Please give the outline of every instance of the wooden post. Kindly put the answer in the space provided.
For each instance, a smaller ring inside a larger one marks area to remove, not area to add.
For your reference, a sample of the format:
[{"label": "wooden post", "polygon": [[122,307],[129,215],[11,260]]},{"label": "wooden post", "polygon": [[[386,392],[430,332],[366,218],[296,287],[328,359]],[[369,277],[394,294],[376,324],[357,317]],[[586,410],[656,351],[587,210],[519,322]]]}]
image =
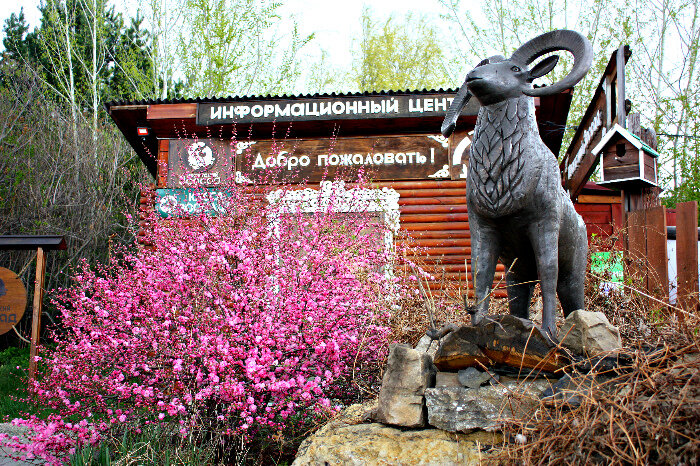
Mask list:
[{"label": "wooden post", "polygon": [[648,267],[648,283],[647,288],[650,294],[655,294],[660,298],[667,301],[669,293],[668,272],[667,235],[666,208],[662,206],[648,209],[645,210],[646,216],[646,252]]},{"label": "wooden post", "polygon": [[[692,312],[698,307],[698,295],[699,291],[698,274],[698,220],[697,201],[677,203],[676,211],[677,215],[676,239],[677,271],[677,305],[683,309]],[[679,312],[679,320],[683,320],[683,314]]]},{"label": "wooden post", "polygon": [[39,342],[40,324],[41,320],[43,297],[45,277],[45,272],[46,260],[43,248],[39,247],[37,250],[36,267],[35,286],[33,301],[33,309],[32,328],[30,348],[29,375],[30,381],[35,379],[36,374],[37,364],[35,359],[37,355],[37,346]]},{"label": "wooden post", "polygon": [[647,259],[646,239],[645,228],[646,224],[645,211],[638,211],[628,212],[626,216],[627,222],[627,237],[625,253],[625,260],[626,266],[625,275],[631,277],[633,281],[633,286],[638,286],[645,290],[648,288],[648,275],[647,270],[648,266]]},{"label": "wooden post", "polygon": [[625,67],[626,63],[625,54],[625,46],[621,45],[618,49],[616,58],[617,90],[616,94],[617,104],[617,116],[618,124],[624,128],[627,128],[626,112],[625,105],[626,96],[625,93]]},{"label": "wooden post", "polygon": [[157,163],[157,188],[166,188],[167,178],[169,150],[169,140],[165,139],[159,141]]}]

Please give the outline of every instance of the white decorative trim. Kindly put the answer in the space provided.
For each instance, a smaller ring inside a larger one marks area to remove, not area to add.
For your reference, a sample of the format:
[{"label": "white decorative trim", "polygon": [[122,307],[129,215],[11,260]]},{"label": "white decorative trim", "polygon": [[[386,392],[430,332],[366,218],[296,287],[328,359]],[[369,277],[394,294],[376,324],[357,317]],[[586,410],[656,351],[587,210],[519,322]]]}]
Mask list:
[{"label": "white decorative trim", "polygon": [[251,184],[254,182],[248,178],[240,171],[236,171],[235,174],[235,183],[240,184]]},{"label": "white decorative trim", "polygon": [[623,137],[637,149],[646,152],[655,157],[660,157],[659,153],[641,141],[641,139],[634,135],[628,130],[616,123],[601,139],[594,149],[590,152],[595,156],[599,154],[605,146],[616,133]]},{"label": "white decorative trim", "polygon": [[473,134],[473,130],[459,142],[453,153],[452,165],[457,165],[462,163],[462,159],[465,151],[469,148],[472,142],[469,135]]},{"label": "white decorative trim", "polygon": [[462,170],[459,176],[460,179],[466,179],[467,177],[467,166],[466,164],[462,164]]},{"label": "white decorative trim", "polygon": [[449,142],[448,138],[447,138],[442,135],[428,135],[427,137],[436,141],[441,144],[443,148],[448,148]]},{"label": "white decorative trim", "polygon": [[449,167],[448,165],[443,165],[443,168],[431,175],[428,175],[429,178],[450,178]]},{"label": "white decorative trim", "polygon": [[[346,190],[343,181],[326,181],[321,183],[320,189],[316,190],[309,188],[295,191],[287,190],[277,190],[267,194],[267,200],[273,207],[273,213],[270,217],[272,234],[279,235],[278,227],[279,223],[278,215],[288,213],[310,213],[328,209],[334,212],[378,212],[383,213],[384,224],[388,227],[384,233],[384,244],[387,251],[393,251],[393,236],[398,233],[400,214],[398,201],[400,196],[394,189],[385,187],[380,189],[355,188]],[[384,273],[388,276],[392,275],[393,269],[392,264],[385,264]]]},{"label": "white decorative trim", "polygon": [[600,181],[596,183],[600,185],[615,184],[620,182],[629,181],[639,181],[653,186],[658,187],[658,184],[644,178],[636,177],[629,177],[629,178]]},{"label": "white decorative trim", "polygon": [[321,183],[320,190],[308,188],[301,190],[276,190],[267,195],[268,202],[272,205],[276,205],[278,213],[295,213],[300,212],[309,213],[331,208],[335,212],[383,212],[386,225],[393,233],[397,233],[399,229],[399,220],[400,214],[398,201],[400,196],[398,192],[391,188],[372,189],[360,188],[345,189],[344,181],[326,181]]},{"label": "white decorative trim", "polygon": [[236,152],[239,156],[241,154],[251,146],[257,143],[257,141],[240,141],[236,142]]}]

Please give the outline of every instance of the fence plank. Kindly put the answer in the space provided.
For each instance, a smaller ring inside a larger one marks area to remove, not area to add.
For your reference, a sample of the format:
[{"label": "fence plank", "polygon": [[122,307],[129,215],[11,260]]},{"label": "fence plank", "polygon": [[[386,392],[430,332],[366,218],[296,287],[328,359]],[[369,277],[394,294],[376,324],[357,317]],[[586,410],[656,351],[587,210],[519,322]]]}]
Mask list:
[{"label": "fence plank", "polygon": [[627,213],[627,231],[628,235],[627,248],[625,252],[625,261],[627,265],[629,275],[633,281],[633,286],[638,286],[646,290],[648,285],[646,269],[647,269],[646,259],[645,210],[639,210]]},{"label": "fence plank", "polygon": [[689,311],[694,310],[698,307],[698,294],[699,290],[698,275],[698,211],[697,201],[676,204],[676,220],[677,224],[676,235],[677,275],[677,300],[678,306]]},{"label": "fence plank", "polygon": [[648,277],[648,285],[647,289],[652,293],[661,298],[667,300],[669,291],[668,277],[667,237],[666,208],[663,206],[646,209],[646,238],[647,260],[649,270]]}]

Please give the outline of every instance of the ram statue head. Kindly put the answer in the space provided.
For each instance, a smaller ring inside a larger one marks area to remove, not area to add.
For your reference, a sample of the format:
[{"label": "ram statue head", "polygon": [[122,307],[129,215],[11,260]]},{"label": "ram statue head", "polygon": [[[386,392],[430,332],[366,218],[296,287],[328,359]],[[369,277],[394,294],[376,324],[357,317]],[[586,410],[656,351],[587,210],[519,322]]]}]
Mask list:
[{"label": "ram statue head", "polygon": [[[539,36],[529,41],[516,50],[509,59],[499,55],[493,56],[482,61],[467,74],[464,84],[460,88],[448,111],[441,128],[442,134],[447,138],[454,130],[457,119],[462,110],[473,95],[483,107],[509,99],[524,96],[539,96],[555,94],[572,87],[583,78],[592,64],[593,52],[590,42],[580,33],[569,30],[555,30]],[[532,84],[534,80],[545,75],[553,70],[559,60],[559,56],[552,55],[545,58],[531,68],[528,67],[543,55],[564,49],[574,56],[574,66],[564,78],[549,86],[534,88]]]}]

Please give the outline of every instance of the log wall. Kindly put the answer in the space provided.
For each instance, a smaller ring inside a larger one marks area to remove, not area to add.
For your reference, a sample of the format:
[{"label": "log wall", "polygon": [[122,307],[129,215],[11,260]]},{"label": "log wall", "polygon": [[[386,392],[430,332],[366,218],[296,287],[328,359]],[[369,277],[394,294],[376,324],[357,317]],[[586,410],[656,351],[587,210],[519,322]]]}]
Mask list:
[{"label": "log wall", "polygon": [[[427,283],[433,292],[444,291],[451,295],[464,294],[465,290],[473,297],[473,289],[471,265],[471,239],[466,202],[466,188],[464,180],[452,181],[399,181],[376,183],[376,187],[391,187],[399,193],[400,219],[400,233],[397,243],[398,249],[405,252],[409,259],[419,264],[435,278]],[[499,263],[493,286],[504,285],[503,279],[504,267]],[[506,297],[505,288],[494,290],[494,297]]]},{"label": "log wall", "polygon": [[[458,296],[467,291],[469,296],[473,296],[471,261],[471,239],[466,202],[466,187],[464,180],[416,180],[412,181],[390,181],[373,183],[372,187],[379,188],[386,187],[395,189],[399,193],[400,221],[400,233],[396,239],[397,249],[435,278],[428,283],[430,289],[435,293],[446,291],[449,295]],[[619,196],[595,195],[580,196],[580,202],[574,205],[586,223],[589,241],[593,234],[606,238],[612,235],[621,220]],[[499,263],[493,285],[500,285],[494,292],[494,297],[505,297],[504,267]],[[143,192],[141,200],[142,209],[153,208],[154,199]]]}]

